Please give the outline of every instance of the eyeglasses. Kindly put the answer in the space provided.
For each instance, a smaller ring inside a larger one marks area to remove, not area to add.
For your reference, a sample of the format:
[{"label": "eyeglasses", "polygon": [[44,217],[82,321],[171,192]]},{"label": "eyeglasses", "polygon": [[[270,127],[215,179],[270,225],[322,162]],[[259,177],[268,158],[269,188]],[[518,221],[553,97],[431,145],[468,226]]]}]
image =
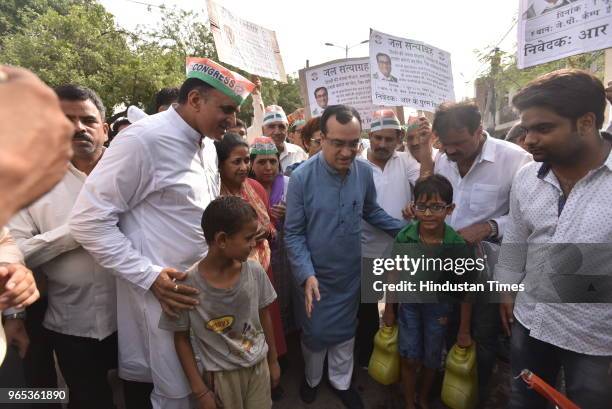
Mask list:
[{"label": "eyeglasses", "polygon": [[311,137],[310,142],[317,146],[319,146],[321,143],[321,139],[319,138],[312,138]]},{"label": "eyeglasses", "polygon": [[431,213],[440,213],[446,210],[451,205],[442,205],[436,204],[430,205],[420,204],[420,203],[414,205],[414,209],[418,212],[420,213],[424,213],[429,209]]},{"label": "eyeglasses", "polygon": [[329,138],[327,139],[333,147],[337,149],[341,149],[345,147],[347,147],[354,150],[358,148],[360,144],[361,140],[359,139],[347,141],[340,140],[338,139],[333,139]]}]

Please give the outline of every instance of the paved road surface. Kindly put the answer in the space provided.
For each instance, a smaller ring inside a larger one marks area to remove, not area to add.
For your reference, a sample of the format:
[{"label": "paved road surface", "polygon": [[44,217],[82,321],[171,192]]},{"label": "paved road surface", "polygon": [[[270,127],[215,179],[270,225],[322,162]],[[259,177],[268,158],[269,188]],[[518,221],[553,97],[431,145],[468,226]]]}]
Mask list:
[{"label": "paved road surface", "polygon": [[[287,338],[289,353],[289,367],[280,379],[285,392],[285,397],[273,405],[273,409],[343,409],[344,407],[325,381],[326,376],[319,389],[316,401],[308,406],[299,399],[299,386],[303,378],[303,363],[297,336],[293,335]],[[370,378],[365,370],[361,368],[356,368],[354,378],[357,388],[361,395],[366,409],[403,409],[403,397],[400,393],[399,385],[385,386],[381,385]],[[499,361],[492,379],[493,387],[490,398],[483,409],[504,409],[508,401],[510,372],[508,364]],[[431,409],[442,409],[446,408],[438,398],[432,401]],[[432,396],[440,396],[439,390],[441,381],[441,376]]]}]

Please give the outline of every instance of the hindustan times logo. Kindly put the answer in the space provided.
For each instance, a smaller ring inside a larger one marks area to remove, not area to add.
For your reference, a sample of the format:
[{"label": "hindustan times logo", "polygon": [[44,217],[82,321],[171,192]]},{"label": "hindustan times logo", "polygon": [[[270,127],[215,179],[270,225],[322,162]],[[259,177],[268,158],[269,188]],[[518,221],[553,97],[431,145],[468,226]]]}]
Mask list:
[{"label": "hindustan times logo", "polygon": [[446,282],[438,283],[431,281],[424,281],[416,282],[402,281],[395,283],[384,283],[381,281],[374,281],[372,289],[378,292],[468,292],[510,292],[525,291],[525,284],[521,283],[513,284],[500,283],[499,281],[490,280],[485,283],[456,283]]}]

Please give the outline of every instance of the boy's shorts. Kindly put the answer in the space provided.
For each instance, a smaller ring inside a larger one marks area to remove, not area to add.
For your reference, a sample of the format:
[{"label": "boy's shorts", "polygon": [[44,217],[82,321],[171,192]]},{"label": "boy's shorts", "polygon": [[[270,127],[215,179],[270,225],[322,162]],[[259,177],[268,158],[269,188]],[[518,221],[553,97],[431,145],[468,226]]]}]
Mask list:
[{"label": "boy's shorts", "polygon": [[425,304],[403,303],[399,305],[398,313],[399,335],[399,351],[402,358],[413,359],[422,362],[425,367],[433,369],[437,369],[441,367],[441,355],[445,340],[449,312],[450,310],[449,305],[444,303],[432,304]]},{"label": "boy's shorts", "polygon": [[[251,367],[227,371],[212,372],[215,392],[222,403],[224,409],[269,409],[272,405],[271,396],[270,375],[267,360],[264,358],[258,363]],[[208,371],[207,375],[212,373]]]}]

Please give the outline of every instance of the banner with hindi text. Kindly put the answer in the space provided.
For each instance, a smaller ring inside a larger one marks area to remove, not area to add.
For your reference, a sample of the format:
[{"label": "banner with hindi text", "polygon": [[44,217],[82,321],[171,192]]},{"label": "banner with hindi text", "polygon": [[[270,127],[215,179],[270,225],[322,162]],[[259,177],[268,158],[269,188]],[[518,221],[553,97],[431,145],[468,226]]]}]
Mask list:
[{"label": "banner with hindi text", "polygon": [[308,118],[320,116],[325,108],[329,105],[342,104],[353,106],[361,115],[363,129],[369,129],[374,111],[382,107],[372,104],[371,96],[369,59],[365,57],[337,60],[300,70],[299,74],[302,94],[304,100]]},{"label": "banner with hindi text", "polygon": [[454,101],[455,97],[450,53],[419,41],[396,37],[371,29],[369,42],[370,50],[370,55],[372,98],[373,104],[411,107],[420,110],[432,112],[443,102]]},{"label": "banner with hindi text", "polygon": [[612,47],[612,0],[520,0],[520,7],[518,29],[518,41],[517,62],[519,68],[525,68],[578,54]]},{"label": "banner with hindi text", "polygon": [[212,0],[208,0],[208,12],[211,32],[212,32],[219,60],[253,74],[279,81],[286,82],[286,75],[275,32],[238,17]]}]

